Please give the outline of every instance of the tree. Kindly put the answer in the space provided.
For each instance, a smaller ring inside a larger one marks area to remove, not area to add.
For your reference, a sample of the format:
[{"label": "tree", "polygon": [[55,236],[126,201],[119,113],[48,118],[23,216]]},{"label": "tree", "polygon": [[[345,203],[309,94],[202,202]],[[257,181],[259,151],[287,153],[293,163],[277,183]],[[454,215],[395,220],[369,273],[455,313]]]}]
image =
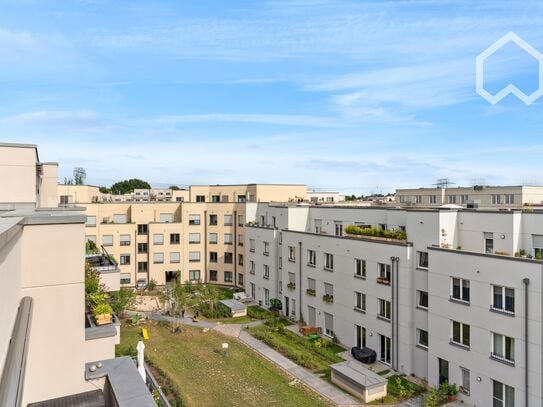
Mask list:
[{"label": "tree", "polygon": [[80,167],[76,167],[75,169],[74,167],[73,173],[74,177],[75,185],[83,185],[85,181],[86,177],[86,172],[84,168]]},{"label": "tree", "polygon": [[111,186],[111,193],[120,195],[124,194],[131,193],[136,189],[151,189],[150,184],[145,181],[138,179],[130,179],[128,180],[124,180],[116,183]]},{"label": "tree", "polygon": [[173,316],[177,316],[177,327],[181,325],[180,318],[181,312],[187,305],[190,293],[188,293],[183,284],[180,283],[180,279],[176,278],[171,285],[167,292],[171,305],[171,311]]},{"label": "tree", "polygon": [[169,189],[174,190],[181,190],[181,188],[175,185],[173,185],[169,187]]},{"label": "tree", "polygon": [[134,305],[136,297],[136,294],[131,289],[121,288],[121,290],[112,292],[109,294],[110,298],[110,304],[112,308],[116,315],[120,317],[124,314],[127,309]]},{"label": "tree", "polygon": [[220,293],[218,289],[214,285],[208,284],[204,286],[203,286],[200,292],[200,294],[203,303],[207,303],[209,306],[212,312],[213,312],[215,304],[219,301],[220,297]]},{"label": "tree", "polygon": [[102,186],[100,187],[99,188],[99,192],[105,194],[111,193],[111,189],[103,186]]}]

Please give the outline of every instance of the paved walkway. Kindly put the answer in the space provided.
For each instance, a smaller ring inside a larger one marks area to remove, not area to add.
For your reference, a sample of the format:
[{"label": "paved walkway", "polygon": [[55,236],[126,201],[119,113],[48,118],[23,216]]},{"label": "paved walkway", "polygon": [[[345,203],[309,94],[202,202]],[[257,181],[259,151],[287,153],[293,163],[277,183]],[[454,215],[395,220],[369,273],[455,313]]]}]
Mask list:
[{"label": "paved walkway", "polygon": [[361,406],[360,402],[338,388],[306,369],[298,365],[244,331],[240,331],[239,340],[263,356],[277,365],[289,374],[312,389],[319,394],[330,401],[339,406]]}]

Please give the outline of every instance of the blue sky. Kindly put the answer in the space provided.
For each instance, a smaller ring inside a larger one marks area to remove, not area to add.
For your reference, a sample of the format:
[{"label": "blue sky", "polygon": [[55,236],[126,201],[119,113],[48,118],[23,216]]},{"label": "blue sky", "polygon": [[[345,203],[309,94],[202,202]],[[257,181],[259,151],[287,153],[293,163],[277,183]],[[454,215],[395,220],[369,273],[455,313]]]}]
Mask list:
[{"label": "blue sky", "polygon": [[[253,182],[304,183],[319,189],[332,189],[350,193],[390,192],[396,187],[430,186],[436,179],[446,177],[461,185],[543,183],[541,168],[543,113],[543,98],[528,106],[510,95],[494,106],[475,93],[475,56],[511,30],[543,52],[543,2],[457,1],[352,1],[303,0],[249,1],[130,1],[84,0],[76,1],[0,0],[0,128],[2,141],[38,143],[42,160],[60,162],[60,177],[70,176],[74,166],[85,167],[90,184],[107,185],[130,176],[145,179],[156,185]],[[510,82],[529,93],[538,87],[537,61],[510,43],[485,63],[485,85],[494,93]]]}]

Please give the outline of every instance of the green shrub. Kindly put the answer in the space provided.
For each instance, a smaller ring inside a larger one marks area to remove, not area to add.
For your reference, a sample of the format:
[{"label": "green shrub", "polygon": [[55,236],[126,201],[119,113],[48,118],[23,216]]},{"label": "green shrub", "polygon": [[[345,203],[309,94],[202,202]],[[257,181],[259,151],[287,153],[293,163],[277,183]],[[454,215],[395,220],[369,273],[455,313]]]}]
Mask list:
[{"label": "green shrub", "polygon": [[106,303],[99,303],[92,308],[92,312],[95,317],[98,315],[108,314],[112,314],[112,309],[110,305]]},{"label": "green shrub", "polygon": [[149,291],[154,291],[157,285],[157,284],[155,279],[151,278],[148,283],[147,287]]},{"label": "green shrub", "polygon": [[226,306],[220,302],[216,302],[212,305],[209,303],[201,303],[198,305],[198,309],[203,316],[207,318],[212,319],[231,318],[231,310]]},{"label": "green shrub", "polygon": [[86,263],[85,266],[85,293],[87,296],[101,291],[100,282],[100,276],[98,272],[91,269],[90,265]]},{"label": "green shrub", "polygon": [[109,301],[114,312],[119,317],[123,316],[126,310],[134,305],[136,297],[135,292],[130,289],[122,288],[118,291],[110,292],[110,297]]},{"label": "green shrub", "polygon": [[399,230],[386,230],[381,228],[377,228],[373,226],[365,228],[355,225],[348,225],[345,229],[347,234],[367,236],[374,237],[381,237],[400,240],[407,240],[407,235],[405,231]]},{"label": "green shrub", "polygon": [[253,305],[254,306],[249,306],[247,309],[247,315],[252,318],[257,319],[266,319],[272,316],[270,312],[267,310],[259,306]]},{"label": "green shrub", "polygon": [[273,310],[281,310],[282,308],[282,304],[281,300],[276,298],[273,298],[271,299],[270,300],[271,309]]},{"label": "green shrub", "polygon": [[436,407],[438,406],[440,402],[440,398],[439,393],[436,389],[432,389],[423,399],[423,407]]}]

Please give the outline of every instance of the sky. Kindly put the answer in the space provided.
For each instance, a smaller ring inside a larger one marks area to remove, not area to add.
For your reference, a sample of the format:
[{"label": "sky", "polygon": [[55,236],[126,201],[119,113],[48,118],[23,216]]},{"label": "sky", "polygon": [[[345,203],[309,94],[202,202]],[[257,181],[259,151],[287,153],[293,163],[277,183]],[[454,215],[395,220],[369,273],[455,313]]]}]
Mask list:
[{"label": "sky", "polygon": [[[260,0],[246,1],[0,0],[0,141],[38,144],[41,161],[59,161],[59,179],[70,178],[74,167],[85,167],[89,185],[109,185],[125,178],[141,178],[156,186],[233,183],[303,183],[319,190],[335,190],[350,194],[388,193],[403,187],[428,187],[444,177],[459,185],[488,184],[543,184],[542,159],[543,97],[528,106],[511,94],[494,106],[475,92],[475,57],[511,30],[535,48],[543,53],[543,1],[424,1]],[[484,86],[492,95],[511,83],[528,94],[538,89],[538,61],[511,42],[486,59],[484,66]]]}]

